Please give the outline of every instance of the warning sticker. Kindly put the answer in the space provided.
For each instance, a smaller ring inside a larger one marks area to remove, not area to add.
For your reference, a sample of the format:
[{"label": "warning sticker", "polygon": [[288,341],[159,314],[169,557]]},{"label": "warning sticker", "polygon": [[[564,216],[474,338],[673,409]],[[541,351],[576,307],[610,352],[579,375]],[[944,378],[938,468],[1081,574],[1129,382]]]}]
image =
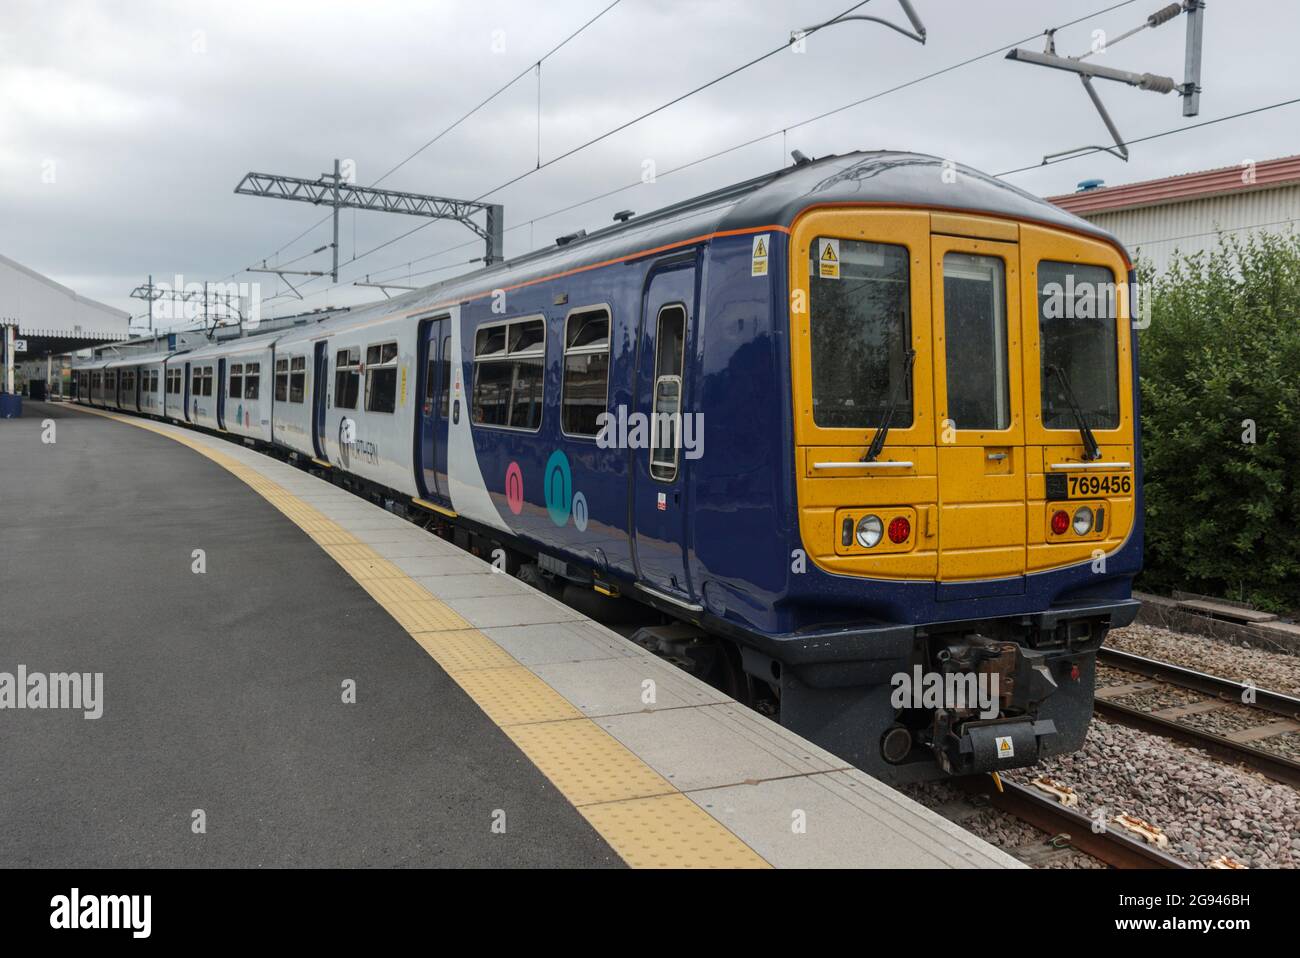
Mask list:
[{"label": "warning sticker", "polygon": [[769,234],[754,235],[752,249],[751,276],[766,276],[768,272],[768,253],[770,242]]},{"label": "warning sticker", "polygon": [[840,257],[839,240],[835,239],[821,238],[818,244],[818,274],[821,279],[840,279]]},{"label": "warning sticker", "polygon": [[997,753],[999,759],[1005,759],[1014,757],[1014,748],[1012,738],[1008,736],[995,737],[995,742]]}]

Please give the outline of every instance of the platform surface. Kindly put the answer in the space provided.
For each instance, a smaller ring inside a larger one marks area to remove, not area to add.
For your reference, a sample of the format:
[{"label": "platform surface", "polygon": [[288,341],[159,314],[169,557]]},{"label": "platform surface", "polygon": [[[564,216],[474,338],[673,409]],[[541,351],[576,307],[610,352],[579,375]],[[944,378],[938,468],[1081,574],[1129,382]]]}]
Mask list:
[{"label": "platform surface", "polygon": [[0,423],[0,673],[103,673],[103,716],[92,720],[72,710],[0,709],[0,866],[321,866],[1018,867],[1009,856],[564,605],[415,526],[287,463],[216,436],[165,423],[57,404],[28,403],[22,419]]}]

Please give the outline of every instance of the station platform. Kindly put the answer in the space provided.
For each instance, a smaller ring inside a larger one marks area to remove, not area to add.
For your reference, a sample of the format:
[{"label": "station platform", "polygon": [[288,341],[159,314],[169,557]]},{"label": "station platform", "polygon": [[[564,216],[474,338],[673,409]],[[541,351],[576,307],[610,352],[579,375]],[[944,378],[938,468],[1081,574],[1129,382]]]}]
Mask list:
[{"label": "station platform", "polygon": [[0,866],[868,867],[1016,868],[1016,860],[575,611],[391,513],[279,460],[213,435],[140,418],[32,401],[21,418],[0,425],[0,673],[103,673],[102,717],[40,709],[0,710]]}]

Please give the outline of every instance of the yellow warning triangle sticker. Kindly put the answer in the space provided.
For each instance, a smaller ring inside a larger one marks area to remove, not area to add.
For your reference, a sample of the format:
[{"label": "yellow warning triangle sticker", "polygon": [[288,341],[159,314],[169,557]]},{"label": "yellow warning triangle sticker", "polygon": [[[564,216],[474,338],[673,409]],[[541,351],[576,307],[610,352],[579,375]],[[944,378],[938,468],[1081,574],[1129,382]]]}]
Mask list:
[{"label": "yellow warning triangle sticker", "polygon": [[1002,751],[1006,751],[1011,747],[1011,743],[1007,740],[1003,740],[1001,743],[1000,748]]},{"label": "yellow warning triangle sticker", "polygon": [[767,255],[765,245],[762,238],[759,238],[753,253],[753,256],[759,257],[763,257]]},{"label": "yellow warning triangle sticker", "polygon": [[832,244],[826,244],[821,258],[825,261],[836,261],[837,259]]}]

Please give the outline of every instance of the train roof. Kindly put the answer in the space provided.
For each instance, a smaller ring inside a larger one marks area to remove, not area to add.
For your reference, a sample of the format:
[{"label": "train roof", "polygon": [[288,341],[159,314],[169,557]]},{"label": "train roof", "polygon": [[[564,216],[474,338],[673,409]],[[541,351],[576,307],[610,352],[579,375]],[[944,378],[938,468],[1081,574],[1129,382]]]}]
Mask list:
[{"label": "train roof", "polygon": [[1089,235],[1123,248],[1112,234],[1024,190],[982,172],[936,157],[908,152],[876,151],[825,157],[786,168],[605,227],[585,235],[390,299],[356,307],[348,314],[287,331],[276,341],[287,344],[315,339],[330,332],[394,314],[414,314],[600,264],[635,258],[731,232],[752,232],[766,226],[788,229],[801,212],[816,206],[846,204],[885,205],[980,213],[1032,221]]},{"label": "train roof", "polygon": [[252,335],[235,337],[206,344],[189,351],[186,359],[193,358],[201,359],[209,357],[218,357],[268,349],[289,330],[281,329]]},{"label": "train roof", "polygon": [[147,354],[126,355],[106,362],[106,368],[141,365],[160,362],[171,356],[173,352],[164,351]]}]

